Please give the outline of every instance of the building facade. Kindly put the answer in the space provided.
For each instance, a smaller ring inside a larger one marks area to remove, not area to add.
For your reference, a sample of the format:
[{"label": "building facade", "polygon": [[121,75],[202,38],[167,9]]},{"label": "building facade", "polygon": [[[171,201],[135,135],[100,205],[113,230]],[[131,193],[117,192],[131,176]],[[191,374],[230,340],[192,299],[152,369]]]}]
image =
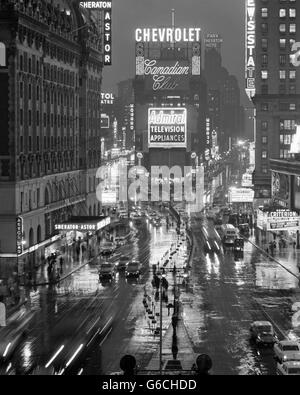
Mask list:
[{"label": "building facade", "polygon": [[54,230],[55,224],[67,220],[71,216],[100,214],[100,209],[95,192],[95,173],[100,164],[100,134],[102,62],[101,36],[99,26],[87,11],[80,9],[78,4],[69,0],[17,1],[3,0],[0,5],[0,85],[2,94],[0,100],[0,127],[1,131],[0,144],[0,244],[0,275],[13,267],[21,260],[23,264],[31,266],[38,263],[45,254],[45,247],[59,237]]},{"label": "building facade", "polygon": [[288,159],[290,155],[290,147],[296,127],[300,120],[300,69],[293,64],[292,50],[293,44],[300,41],[300,2],[293,0],[246,0],[246,91],[256,107],[256,150],[254,179],[255,191],[255,196],[258,201],[267,202],[271,197],[271,182],[270,159]]}]

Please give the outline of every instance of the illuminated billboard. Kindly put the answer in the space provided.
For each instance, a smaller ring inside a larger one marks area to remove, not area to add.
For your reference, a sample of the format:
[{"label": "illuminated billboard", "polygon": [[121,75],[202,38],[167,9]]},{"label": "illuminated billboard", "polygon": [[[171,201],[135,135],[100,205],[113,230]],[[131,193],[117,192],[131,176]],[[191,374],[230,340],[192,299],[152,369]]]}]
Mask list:
[{"label": "illuminated billboard", "polygon": [[230,188],[229,193],[229,198],[231,203],[253,203],[254,199],[254,190],[249,188]]},{"label": "illuminated billboard", "polygon": [[101,103],[102,105],[111,104],[111,105],[114,104],[114,97],[113,93],[108,93],[108,92],[106,93],[102,92],[101,95]]},{"label": "illuminated billboard", "polygon": [[246,92],[250,100],[255,94],[255,36],[256,32],[255,17],[255,0],[246,0],[246,26],[245,41],[246,39],[245,48],[245,68],[246,88]]},{"label": "illuminated billboard", "polygon": [[92,10],[96,10],[111,9],[112,5],[112,2],[110,1],[81,1],[83,2],[79,2],[79,5],[84,8]]},{"label": "illuminated billboard", "polygon": [[135,38],[136,42],[168,42],[172,43],[179,42],[201,42],[201,28],[175,28],[169,27],[171,28],[137,28],[135,32]]},{"label": "illuminated billboard", "polygon": [[189,83],[190,67],[188,61],[167,60],[145,59],[144,62],[144,72],[146,85],[146,89],[155,91],[166,90],[172,91],[181,89],[186,90],[189,88]]},{"label": "illuminated billboard", "polygon": [[148,148],[170,148],[179,147],[186,148],[187,144],[187,112],[186,108],[148,108]]}]

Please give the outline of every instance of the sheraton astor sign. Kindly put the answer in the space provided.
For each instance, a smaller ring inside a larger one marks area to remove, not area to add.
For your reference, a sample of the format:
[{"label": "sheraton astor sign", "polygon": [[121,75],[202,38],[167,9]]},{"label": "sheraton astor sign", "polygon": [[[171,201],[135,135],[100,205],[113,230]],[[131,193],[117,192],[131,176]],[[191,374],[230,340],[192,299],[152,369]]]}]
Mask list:
[{"label": "sheraton astor sign", "polygon": [[184,108],[150,108],[148,111],[148,144],[149,148],[160,148],[164,147],[168,148],[177,147],[186,147],[187,123],[187,110]]},{"label": "sheraton astor sign", "polygon": [[144,74],[146,77],[146,89],[155,91],[164,90],[168,90],[172,91],[178,89],[188,89],[188,80],[190,72],[190,67],[187,61],[169,61],[155,60],[145,59],[144,64]]}]

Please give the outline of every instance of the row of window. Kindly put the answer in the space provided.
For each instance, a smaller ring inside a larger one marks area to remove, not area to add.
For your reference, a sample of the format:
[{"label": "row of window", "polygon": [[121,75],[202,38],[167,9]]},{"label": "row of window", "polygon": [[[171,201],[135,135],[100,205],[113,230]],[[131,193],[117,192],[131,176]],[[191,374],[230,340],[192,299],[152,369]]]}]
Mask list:
[{"label": "row of window", "polygon": [[[289,39],[289,40],[284,38],[280,38],[279,43],[279,48],[282,50],[286,50],[287,48],[290,50],[291,50],[296,41],[295,39]],[[261,41],[261,47],[263,51],[267,51],[268,50],[269,42],[268,38],[262,38]],[[287,43],[289,43],[290,47],[291,48],[288,48]]]},{"label": "row of window", "polygon": [[[72,151],[74,147],[73,144],[73,136],[55,137],[54,136],[48,137],[44,136],[44,143],[43,147],[45,150],[50,149],[72,149]],[[26,140],[28,144],[28,150],[30,153],[33,149],[33,140],[32,136],[29,135],[27,139]],[[20,152],[24,152],[24,139],[23,135],[19,135]],[[40,136],[36,136],[36,141],[35,139],[36,146],[36,150],[39,151],[40,147]],[[76,147],[78,147],[78,137],[76,136],[75,135],[74,139]]]},{"label": "row of window", "polygon": [[[296,111],[297,109],[296,103],[279,103],[279,111]],[[267,103],[261,103],[261,111],[269,111],[269,104]]]},{"label": "row of window", "polygon": [[[280,54],[279,57],[279,64],[280,66],[284,66],[288,65],[293,66],[293,55]],[[269,62],[269,56],[266,54],[262,54],[261,57],[261,63],[263,67],[267,67]]]},{"label": "row of window", "polygon": [[[48,114],[44,113],[43,116],[43,126],[45,127],[50,126],[51,128],[55,127],[62,128],[66,128],[75,127],[77,130],[79,126],[78,118],[75,118],[64,115],[55,114]],[[27,117],[28,125],[28,126],[32,126],[33,122],[32,110],[28,110],[27,115],[28,113],[28,119]],[[24,114],[23,109],[20,109],[20,113],[19,122],[20,126],[23,126],[25,122],[24,119]],[[36,126],[40,126],[40,112],[36,110]]]},{"label": "row of window", "polygon": [[[279,12],[279,16],[280,18],[284,18],[288,16],[291,18],[295,18],[296,16],[296,9],[294,8],[290,8],[288,9],[284,8],[280,8]],[[261,9],[261,17],[264,18],[268,18],[269,16],[269,9],[265,7]]]},{"label": "row of window", "polygon": [[[279,124],[280,130],[284,130],[295,131],[298,124],[298,123],[296,120],[292,119],[281,119],[279,122]],[[267,131],[269,128],[269,123],[267,120],[263,120],[262,122],[261,120],[261,130],[263,131]]]},{"label": "row of window", "polygon": [[[287,89],[286,84],[280,84],[279,87],[279,94],[295,94],[297,93],[296,89],[296,85],[294,84],[289,84]],[[264,84],[262,85],[261,86],[261,94],[268,94],[269,92],[269,86],[265,84]]]},{"label": "row of window", "polygon": [[[279,79],[282,80],[287,78],[287,77],[291,80],[295,80],[296,78],[296,70],[288,70],[290,71],[283,70],[279,70]],[[269,74],[268,70],[262,70],[261,73],[261,79],[263,80],[267,80],[269,76]]]}]

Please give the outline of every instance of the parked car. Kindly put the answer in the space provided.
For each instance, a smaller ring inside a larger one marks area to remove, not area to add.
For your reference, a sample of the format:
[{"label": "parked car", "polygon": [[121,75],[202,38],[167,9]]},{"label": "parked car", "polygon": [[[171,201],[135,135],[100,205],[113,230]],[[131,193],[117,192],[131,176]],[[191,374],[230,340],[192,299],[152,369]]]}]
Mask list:
[{"label": "parked car", "polygon": [[110,262],[104,262],[106,263],[102,263],[99,270],[99,279],[102,280],[114,280],[115,278],[115,264]]},{"label": "parked car", "polygon": [[268,321],[256,321],[251,324],[250,329],[250,333],[251,339],[255,341],[257,345],[273,345],[277,341],[277,337],[274,330],[273,325]]},{"label": "parked car", "polygon": [[127,256],[123,256],[116,262],[116,266],[118,271],[121,271],[125,270],[129,262],[130,262],[130,258]]},{"label": "parked car", "polygon": [[127,278],[130,277],[139,277],[140,275],[140,266],[141,266],[139,261],[131,260],[127,265],[125,271],[125,275]]},{"label": "parked car", "polygon": [[300,350],[299,343],[292,341],[288,340],[284,340],[279,342],[274,345],[274,349],[275,357],[279,363],[285,362],[288,361],[300,361]]},{"label": "parked car", "polygon": [[276,374],[279,375],[300,375],[300,361],[288,361],[281,364],[277,364]]}]

